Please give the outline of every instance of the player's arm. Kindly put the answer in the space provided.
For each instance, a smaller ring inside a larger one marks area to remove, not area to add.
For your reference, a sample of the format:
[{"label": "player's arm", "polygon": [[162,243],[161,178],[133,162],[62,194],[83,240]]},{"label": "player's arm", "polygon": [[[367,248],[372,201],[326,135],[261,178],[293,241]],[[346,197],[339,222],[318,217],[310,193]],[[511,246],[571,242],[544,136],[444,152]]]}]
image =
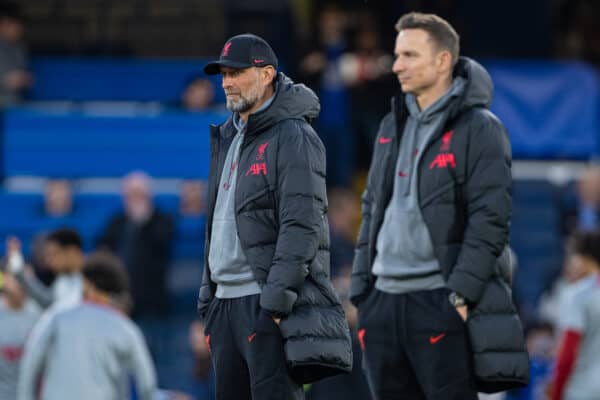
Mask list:
[{"label": "player's arm", "polygon": [[552,382],[552,387],[551,400],[559,400],[563,399],[564,390],[574,368],[582,336],[581,332],[569,329],[565,331],[562,339]]},{"label": "player's arm", "polygon": [[35,400],[39,381],[43,370],[48,350],[52,341],[53,334],[54,318],[46,316],[38,321],[31,333],[26,343],[24,353],[20,364],[18,385],[17,392],[17,400]]},{"label": "player's arm", "polygon": [[129,349],[130,349],[130,367],[133,375],[140,400],[153,400],[156,390],[156,372],[152,360],[142,334],[136,329],[132,331]]},{"label": "player's arm", "polygon": [[29,297],[30,297],[43,308],[46,308],[50,306],[54,300],[52,291],[41,282],[32,274],[26,270],[24,260],[21,251],[21,242],[15,237],[9,237],[7,241],[8,257],[8,268],[15,278],[21,285]]}]

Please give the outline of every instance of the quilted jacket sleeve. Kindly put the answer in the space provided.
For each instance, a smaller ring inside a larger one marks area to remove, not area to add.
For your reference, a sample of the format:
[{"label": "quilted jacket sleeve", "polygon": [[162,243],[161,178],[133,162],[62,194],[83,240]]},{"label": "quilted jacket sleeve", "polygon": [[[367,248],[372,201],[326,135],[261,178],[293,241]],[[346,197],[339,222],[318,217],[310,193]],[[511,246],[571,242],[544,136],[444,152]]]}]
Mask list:
[{"label": "quilted jacket sleeve", "polygon": [[277,160],[277,171],[278,213],[279,229],[275,252],[267,280],[263,288],[260,301],[261,307],[273,314],[283,316],[290,313],[308,273],[309,265],[316,256],[319,244],[319,235],[322,229],[326,215],[325,149],[317,135],[307,123],[297,120],[286,122],[280,136]]},{"label": "quilted jacket sleeve", "polygon": [[494,272],[496,261],[507,244],[511,212],[511,149],[506,132],[499,120],[487,111],[483,111],[479,118],[472,120],[471,135],[467,156],[467,172],[465,192],[467,213],[467,222],[462,246],[456,265],[449,277],[447,285],[452,290],[462,295],[473,303],[477,303],[482,294],[485,284]]}]

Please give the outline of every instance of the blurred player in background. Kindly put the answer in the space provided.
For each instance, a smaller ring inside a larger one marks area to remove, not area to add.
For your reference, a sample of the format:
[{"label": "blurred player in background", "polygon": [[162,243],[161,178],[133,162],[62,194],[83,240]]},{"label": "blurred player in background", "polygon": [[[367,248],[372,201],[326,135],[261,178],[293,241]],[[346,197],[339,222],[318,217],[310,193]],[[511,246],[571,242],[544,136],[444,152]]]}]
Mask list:
[{"label": "blurred player in background", "polygon": [[10,272],[0,270],[0,399],[15,399],[16,397],[19,368],[26,339],[40,315],[40,310],[35,304],[28,300],[24,290]]},{"label": "blurred player in background", "polygon": [[155,370],[141,332],[125,315],[124,310],[129,304],[129,284],[124,267],[118,259],[107,253],[96,253],[87,260],[82,272],[84,279],[84,301],[78,305],[53,314],[47,323],[37,325],[27,343],[21,369],[18,390],[18,400],[32,400],[37,398],[38,382],[41,382],[40,400],[107,400],[128,399],[129,377],[133,375],[139,400],[152,400],[156,390]]},{"label": "blurred player in background", "polygon": [[579,400],[596,399],[600,394],[600,363],[597,358],[600,353],[600,232],[596,231],[576,233],[572,240],[572,253],[576,263],[580,264],[584,276],[579,284],[568,309],[568,313],[565,317],[565,325],[552,384],[551,394],[551,400]]},{"label": "blurred player in background", "polygon": [[78,233],[72,229],[63,228],[53,231],[46,237],[44,245],[44,263],[56,274],[56,278],[50,287],[47,287],[34,276],[26,270],[19,240],[14,237],[9,238],[7,242],[8,256],[8,269],[22,285],[28,294],[43,308],[53,305],[57,308],[76,304],[81,300],[82,292],[82,280],[81,271],[84,261],[84,255],[82,249],[82,240]]}]

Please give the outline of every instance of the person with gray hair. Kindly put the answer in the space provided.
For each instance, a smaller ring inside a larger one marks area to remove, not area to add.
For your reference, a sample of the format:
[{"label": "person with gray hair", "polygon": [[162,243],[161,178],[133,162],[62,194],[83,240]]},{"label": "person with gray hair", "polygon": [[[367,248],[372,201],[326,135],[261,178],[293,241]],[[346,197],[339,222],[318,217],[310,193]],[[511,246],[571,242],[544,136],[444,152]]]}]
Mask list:
[{"label": "person with gray hair", "polygon": [[219,59],[206,65],[204,71],[208,74],[220,74],[231,116],[221,125],[211,127],[211,164],[208,182],[207,223],[203,277],[198,300],[198,312],[206,327],[206,336],[215,368],[217,400],[257,400],[304,399],[302,384],[350,371],[352,367],[351,339],[343,310],[329,279],[329,235],[327,223],[325,148],[310,123],[318,115],[320,107],[317,96],[304,85],[296,83],[277,70],[278,60],[271,46],[262,38],[249,33],[230,37],[223,46]]},{"label": "person with gray hair", "polygon": [[106,248],[118,255],[123,261],[129,276],[133,301],[133,312],[134,318],[143,317],[162,317],[166,315],[168,306],[167,301],[166,275],[171,255],[171,246],[174,233],[174,225],[171,217],[156,208],[153,201],[151,178],[143,172],[136,171],[127,175],[123,180],[122,191],[124,209],[112,217],[97,243],[97,247]]}]

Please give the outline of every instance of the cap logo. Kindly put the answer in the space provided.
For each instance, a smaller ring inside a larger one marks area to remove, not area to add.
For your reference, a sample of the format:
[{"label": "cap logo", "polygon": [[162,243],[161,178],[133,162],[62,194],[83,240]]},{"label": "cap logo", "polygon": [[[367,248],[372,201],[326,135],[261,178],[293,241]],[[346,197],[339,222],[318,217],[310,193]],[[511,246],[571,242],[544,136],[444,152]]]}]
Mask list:
[{"label": "cap logo", "polygon": [[227,56],[228,56],[230,48],[232,44],[232,42],[229,42],[225,44],[222,52],[222,56],[226,57]]},{"label": "cap logo", "polygon": [[259,64],[264,62],[264,60],[262,59],[255,59],[253,60],[254,64]]}]

